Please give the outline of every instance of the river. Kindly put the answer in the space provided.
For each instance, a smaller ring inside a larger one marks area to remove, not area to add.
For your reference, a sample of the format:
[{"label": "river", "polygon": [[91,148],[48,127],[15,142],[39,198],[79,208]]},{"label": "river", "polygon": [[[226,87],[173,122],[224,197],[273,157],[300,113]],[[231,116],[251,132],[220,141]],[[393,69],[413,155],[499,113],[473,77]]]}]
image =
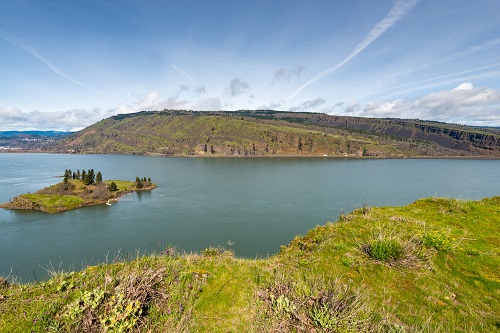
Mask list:
[{"label": "river", "polygon": [[149,192],[128,194],[111,206],[104,205],[89,207],[53,215],[32,211],[11,211],[0,209],[0,277],[16,276],[23,281],[46,278],[48,270],[75,269],[104,262],[112,262],[114,258],[133,258],[139,250],[142,254],[160,251],[170,244],[183,251],[198,251],[209,246],[225,246],[235,251],[235,255],[252,258],[269,256],[278,252],[280,245],[287,245],[295,235],[305,234],[311,228],[337,219],[341,211],[348,211],[361,206],[405,205],[423,197],[434,196],[473,199],[500,195],[500,160],[404,159],[370,159],[238,158],[175,158],[115,155],[5,154],[0,154],[0,202],[5,202],[22,193],[32,192],[58,182],[65,169],[101,171],[104,179],[135,180],[136,176],[151,178],[159,187]]}]

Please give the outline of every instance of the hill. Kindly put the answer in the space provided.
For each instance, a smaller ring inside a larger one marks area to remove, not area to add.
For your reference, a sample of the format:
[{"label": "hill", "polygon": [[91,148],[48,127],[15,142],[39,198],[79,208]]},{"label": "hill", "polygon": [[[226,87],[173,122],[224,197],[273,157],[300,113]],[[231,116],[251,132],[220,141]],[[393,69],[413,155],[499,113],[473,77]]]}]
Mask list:
[{"label": "hill", "polygon": [[317,113],[303,113],[272,111],[200,112],[163,110],[165,111],[147,111],[110,117],[56,142],[54,149],[61,152],[142,154],[161,155],[202,156],[345,156],[401,157],[467,156],[499,158],[500,154],[500,130],[489,128],[478,128],[452,124],[415,120],[363,118],[357,117],[335,116]]},{"label": "hill", "polygon": [[275,256],[265,259],[249,259],[235,258],[230,250],[222,248],[208,248],[200,253],[183,254],[170,246],[158,254],[88,267],[80,272],[54,272],[50,280],[32,284],[22,284],[0,279],[0,332],[399,332],[497,332],[500,328],[500,237],[499,228],[500,196],[476,201],[435,198],[422,199],[405,207],[361,208],[349,214],[341,215],[338,221],[317,227],[304,236],[298,236]]}]

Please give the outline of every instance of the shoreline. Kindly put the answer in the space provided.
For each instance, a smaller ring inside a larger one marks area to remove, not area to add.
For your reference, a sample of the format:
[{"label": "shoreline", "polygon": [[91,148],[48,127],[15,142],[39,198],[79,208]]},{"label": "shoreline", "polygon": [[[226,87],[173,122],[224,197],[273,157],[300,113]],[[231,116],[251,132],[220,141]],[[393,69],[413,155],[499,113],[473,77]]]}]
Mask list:
[{"label": "shoreline", "polygon": [[160,157],[183,158],[201,158],[216,159],[220,158],[225,159],[251,159],[255,158],[266,159],[282,158],[299,159],[363,159],[367,160],[396,159],[446,159],[469,160],[500,160],[500,156],[486,156],[482,155],[478,156],[462,156],[458,155],[434,156],[426,156],[422,155],[416,156],[379,156],[331,155],[326,156],[320,155],[254,155],[241,156],[237,155],[206,155],[198,154],[194,155],[180,154],[141,153],[115,153],[89,152],[81,153],[53,151],[4,151],[0,150],[0,154],[4,153],[9,154],[39,154],[82,155],[117,155],[140,156]]},{"label": "shoreline", "polygon": [[[16,196],[9,202],[1,203],[0,208],[7,210],[29,210],[38,211],[49,214],[55,214],[91,206],[106,204],[112,202],[118,202],[121,197],[127,194],[135,192],[149,191],[159,187],[153,183],[151,185],[140,188],[135,188],[131,190],[119,190],[114,193],[112,191],[107,199],[100,199],[86,198],[74,193],[70,194],[46,194],[38,193],[40,190],[32,194],[24,193]],[[56,196],[62,199],[65,197],[68,198],[78,198],[84,201],[75,205],[57,206],[52,206],[45,204],[38,203],[37,200],[27,197],[33,195],[44,196]],[[59,183],[51,186],[56,186],[62,183]]]}]

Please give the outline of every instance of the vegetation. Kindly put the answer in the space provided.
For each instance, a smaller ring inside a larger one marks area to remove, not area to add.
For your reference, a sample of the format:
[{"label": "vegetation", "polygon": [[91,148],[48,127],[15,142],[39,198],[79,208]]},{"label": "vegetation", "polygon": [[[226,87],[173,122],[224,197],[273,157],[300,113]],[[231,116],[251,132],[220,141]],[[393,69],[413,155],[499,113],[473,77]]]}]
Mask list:
[{"label": "vegetation", "polygon": [[164,110],[114,116],[99,122],[56,143],[52,149],[61,152],[142,154],[159,155],[204,156],[234,156],[238,157],[263,156],[291,156],[384,157],[483,156],[494,158],[500,158],[500,130],[479,128],[434,122],[426,122],[417,120],[383,119],[332,116],[318,113],[304,113],[269,111],[203,112]]},{"label": "vegetation", "polygon": [[220,247],[206,249],[197,254],[180,252],[171,246],[162,252],[147,256],[138,255],[132,260],[122,260],[89,267],[80,272],[53,272],[51,280],[30,284],[19,284],[12,278],[0,280],[0,332],[338,332],[497,332],[500,326],[500,235],[499,231],[500,196],[476,201],[434,198],[423,199],[405,207],[362,208],[341,216],[337,222],[317,227],[303,236],[298,236],[275,256],[265,259],[236,259],[230,250]]},{"label": "vegetation", "polygon": [[101,204],[113,200],[117,200],[120,196],[133,191],[146,190],[150,190],[157,187],[150,179],[142,181],[141,183],[115,180],[103,181],[101,172],[99,170],[95,176],[93,169],[85,170],[74,172],[69,169],[64,171],[63,182],[51,186],[38,191],[33,194],[23,194],[15,197],[11,202],[0,204],[0,208],[9,209],[38,210],[48,213],[57,213],[91,205]]}]

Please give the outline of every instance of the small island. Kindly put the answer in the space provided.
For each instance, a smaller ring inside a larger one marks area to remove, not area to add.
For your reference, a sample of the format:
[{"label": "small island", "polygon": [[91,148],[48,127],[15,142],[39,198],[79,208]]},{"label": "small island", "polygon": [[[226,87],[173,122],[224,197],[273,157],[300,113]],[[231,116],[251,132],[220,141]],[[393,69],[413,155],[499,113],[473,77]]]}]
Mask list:
[{"label": "small island", "polygon": [[93,169],[73,172],[69,169],[64,171],[63,181],[54,185],[42,189],[34,193],[22,194],[13,198],[11,202],[0,204],[0,208],[18,210],[36,210],[48,213],[58,213],[83,207],[101,204],[109,204],[125,194],[137,191],[146,191],[154,189],[158,186],[151,182],[150,178],[142,177],[144,178],[136,177],[136,182],[120,180],[103,180],[101,171],[95,173]]}]

